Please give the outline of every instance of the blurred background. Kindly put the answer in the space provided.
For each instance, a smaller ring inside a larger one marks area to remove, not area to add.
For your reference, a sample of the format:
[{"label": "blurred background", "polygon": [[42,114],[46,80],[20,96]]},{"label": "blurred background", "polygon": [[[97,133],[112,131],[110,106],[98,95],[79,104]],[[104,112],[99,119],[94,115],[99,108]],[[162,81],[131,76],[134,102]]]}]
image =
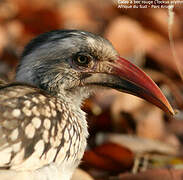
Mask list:
[{"label": "blurred background", "polygon": [[[176,60],[172,55],[172,50],[170,46],[168,26],[168,9],[158,8],[120,8],[118,0],[28,0],[0,0],[0,77],[8,82],[13,81],[16,67],[24,47],[32,38],[44,32],[57,29],[80,29],[92,32],[101,35],[110,40],[120,55],[128,59],[143,69],[157,83],[172,105],[178,112],[174,117],[170,117],[154,106],[138,98],[112,90],[97,92],[97,94],[86,101],[83,107],[84,111],[88,113],[88,120],[90,136],[88,140],[88,146],[81,165],[83,171],[79,171],[80,175],[75,177],[75,180],[84,177],[83,180],[126,179],[135,179],[140,178],[151,179],[155,169],[161,169],[155,172],[160,178],[170,176],[170,168],[177,178],[182,173],[183,163],[182,155],[183,135],[183,83],[180,75],[183,71],[183,3],[175,6],[174,11],[174,18],[171,32],[174,39],[174,52],[176,55]],[[143,173],[133,174],[138,172],[145,172]],[[161,3],[166,4],[165,0]],[[124,4],[128,6],[129,2]],[[178,72],[176,65],[178,65]]]}]

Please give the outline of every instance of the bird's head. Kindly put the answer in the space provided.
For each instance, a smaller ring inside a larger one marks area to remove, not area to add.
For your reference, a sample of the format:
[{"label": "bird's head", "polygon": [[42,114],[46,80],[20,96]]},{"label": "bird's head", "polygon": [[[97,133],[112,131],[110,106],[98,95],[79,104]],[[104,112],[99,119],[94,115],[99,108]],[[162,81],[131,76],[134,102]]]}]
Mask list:
[{"label": "bird's head", "polygon": [[120,57],[109,41],[97,35],[88,32],[76,30],[59,30],[53,31],[41,35],[31,41],[24,50],[20,64],[17,69],[16,80],[34,85],[52,94],[53,95],[63,97],[72,101],[77,101],[80,105],[81,99],[88,97],[88,95],[96,89],[102,87],[108,87],[140,97],[154,104],[170,114],[174,113],[172,108],[160,90],[152,80],[142,71],[137,67],[128,61]]}]

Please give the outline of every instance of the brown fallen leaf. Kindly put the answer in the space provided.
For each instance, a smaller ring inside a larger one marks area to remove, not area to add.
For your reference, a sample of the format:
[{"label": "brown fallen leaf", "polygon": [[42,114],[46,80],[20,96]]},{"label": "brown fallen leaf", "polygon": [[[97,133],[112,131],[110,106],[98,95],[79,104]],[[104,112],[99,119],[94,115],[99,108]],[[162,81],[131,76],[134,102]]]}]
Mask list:
[{"label": "brown fallen leaf", "polygon": [[0,56],[3,52],[3,50],[5,46],[6,46],[8,42],[6,36],[7,36],[6,29],[2,26],[0,24]]},{"label": "brown fallen leaf", "polygon": [[97,32],[99,27],[99,25],[96,20],[95,22],[94,20],[90,14],[89,7],[87,7],[87,3],[86,3],[83,1],[63,1],[60,7],[60,12],[62,13],[64,22],[64,26],[65,28],[80,29],[84,29],[93,32]]},{"label": "brown fallen leaf", "polygon": [[[135,154],[145,153],[150,152],[154,152],[162,154],[173,155],[178,155],[179,153],[179,151],[178,147],[156,140],[149,139],[130,135],[117,134],[111,133],[107,133],[109,134],[100,134],[100,139],[103,139],[102,142],[110,142],[118,144],[125,147],[129,149]],[[101,137],[102,136],[104,137]]]},{"label": "brown fallen leaf", "polygon": [[[152,30],[154,30],[166,37],[167,40],[168,38],[168,14],[166,9],[154,9],[150,8],[152,9],[148,9],[148,13],[144,14],[145,18],[145,20],[141,21],[143,25]],[[175,17],[173,25],[173,34],[174,38],[176,38],[180,37],[182,33],[181,26],[181,20],[176,14]]]},{"label": "brown fallen leaf", "polygon": [[[24,25],[25,31],[29,33],[33,33],[35,35],[48,31],[56,29],[58,29],[61,27],[61,23],[62,21],[60,16],[58,12],[51,9],[38,9],[40,10],[29,9],[29,13],[31,14],[24,14],[24,12],[21,12],[21,13],[18,17]],[[33,26],[32,24],[33,22]]]},{"label": "brown fallen leaf", "polygon": [[84,166],[88,166],[101,169],[108,171],[119,171],[121,170],[119,164],[116,163],[112,161],[112,160],[105,157],[102,157],[96,154],[95,152],[91,151],[86,151],[83,158],[83,162]]},{"label": "brown fallen leaf", "polygon": [[[138,136],[147,138],[160,140],[166,138],[164,137],[168,135],[167,134],[165,124],[163,120],[163,113],[160,109],[150,105],[150,107],[148,108],[144,108],[144,113],[139,113],[137,117],[136,118],[138,119],[137,128],[137,134]],[[148,106],[149,105],[145,106],[148,107]]]},{"label": "brown fallen leaf", "polygon": [[85,163],[85,165],[89,165],[96,168],[100,168],[100,169],[109,171],[114,172],[120,172],[130,168],[133,164],[133,161],[134,157],[132,152],[123,146],[113,143],[107,143],[105,144],[104,144],[94,148],[94,149],[85,152],[85,154],[83,160]]},{"label": "brown fallen leaf", "polygon": [[133,19],[126,16],[120,16],[111,21],[111,22],[107,27],[104,34],[105,37],[110,40],[119,53],[124,56],[130,56],[138,51],[142,52],[157,46],[163,42],[164,42],[164,38],[161,38],[161,36],[156,34],[155,32],[146,30],[139,22]]},{"label": "brown fallen leaf", "polygon": [[37,2],[33,0],[32,1],[16,0],[12,3],[15,5],[16,5],[18,10],[16,15],[16,19],[17,19],[24,25],[24,29],[25,33],[31,34],[34,36],[41,33],[52,30],[62,27],[62,17],[56,5],[54,2],[50,3],[46,3],[46,1],[41,1]]},{"label": "brown fallen leaf", "polygon": [[96,146],[98,147],[94,148],[94,152],[95,152],[100,155],[103,156],[108,157],[117,162],[121,164],[122,166],[127,167],[131,166],[133,161],[134,155],[133,157],[133,153],[130,150],[123,146],[113,143],[106,143],[108,144],[104,144],[100,146]]},{"label": "brown fallen leaf", "polygon": [[[148,50],[147,55],[147,57],[149,57],[154,61],[159,64],[159,67],[163,70],[169,74],[172,72],[179,74],[177,69],[176,64],[173,58],[171,49],[170,48],[169,44],[165,43],[167,44],[162,45],[157,48],[152,49]],[[175,44],[175,50],[177,57],[180,61],[179,65],[180,63],[183,66],[183,60],[182,62],[183,56],[183,50],[182,52],[183,46],[183,41],[176,41]],[[183,69],[183,67],[182,66],[181,68]]]}]

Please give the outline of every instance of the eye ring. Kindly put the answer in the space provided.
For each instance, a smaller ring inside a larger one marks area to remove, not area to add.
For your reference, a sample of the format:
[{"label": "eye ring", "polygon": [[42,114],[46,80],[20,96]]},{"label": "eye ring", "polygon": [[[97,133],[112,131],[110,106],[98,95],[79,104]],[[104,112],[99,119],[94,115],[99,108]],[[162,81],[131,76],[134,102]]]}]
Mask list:
[{"label": "eye ring", "polygon": [[74,61],[77,65],[81,66],[85,66],[85,67],[90,63],[91,59],[92,58],[87,55],[80,54],[76,55],[76,57],[74,59]]}]

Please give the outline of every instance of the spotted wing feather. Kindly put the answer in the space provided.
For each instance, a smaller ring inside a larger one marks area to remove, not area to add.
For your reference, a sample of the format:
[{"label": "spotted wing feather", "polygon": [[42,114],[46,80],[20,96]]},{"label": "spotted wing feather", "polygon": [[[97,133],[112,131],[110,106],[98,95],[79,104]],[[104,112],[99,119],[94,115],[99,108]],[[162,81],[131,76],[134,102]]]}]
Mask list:
[{"label": "spotted wing feather", "polygon": [[12,85],[0,89],[0,168],[7,168],[19,170],[30,170],[37,169],[57,159],[58,152],[64,144],[64,139],[62,136],[62,132],[66,126],[64,122],[62,127],[59,125],[63,115],[68,116],[63,114],[60,102],[58,102],[56,98],[50,96],[45,93],[43,93],[38,89],[32,87],[19,85]]}]

